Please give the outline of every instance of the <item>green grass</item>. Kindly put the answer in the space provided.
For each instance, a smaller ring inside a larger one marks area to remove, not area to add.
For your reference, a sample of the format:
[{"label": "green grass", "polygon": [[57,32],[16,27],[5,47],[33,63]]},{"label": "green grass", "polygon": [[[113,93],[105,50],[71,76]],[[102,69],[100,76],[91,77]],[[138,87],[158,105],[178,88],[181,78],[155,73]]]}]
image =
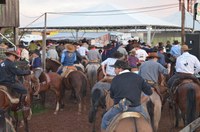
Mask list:
[{"label": "green grass", "polygon": [[32,110],[33,114],[39,114],[44,113],[48,111],[49,110],[45,108],[40,104],[36,104],[32,106]]}]

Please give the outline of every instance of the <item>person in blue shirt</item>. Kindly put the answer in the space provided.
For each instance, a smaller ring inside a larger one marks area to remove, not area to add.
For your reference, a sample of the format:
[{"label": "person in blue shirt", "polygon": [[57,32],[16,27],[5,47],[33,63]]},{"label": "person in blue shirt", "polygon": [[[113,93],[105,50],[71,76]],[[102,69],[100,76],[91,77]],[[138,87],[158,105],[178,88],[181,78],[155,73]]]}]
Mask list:
[{"label": "person in blue shirt", "polygon": [[181,55],[181,47],[178,41],[176,40],[175,40],[171,48],[170,53],[174,58],[176,58]]},{"label": "person in blue shirt", "polygon": [[77,56],[75,50],[75,46],[71,44],[67,44],[66,43],[65,48],[62,53],[61,58],[61,63],[62,65],[59,69],[57,73],[60,74],[62,75],[60,76],[64,76],[63,74],[65,73],[67,69],[70,69],[77,70],[75,66],[74,65],[74,64],[77,60]]},{"label": "person in blue shirt", "polygon": [[[40,51],[39,50],[35,50],[32,54],[31,56],[32,58],[31,64],[31,68],[34,74],[37,79],[38,83],[40,82],[39,79],[40,76],[43,71],[42,68],[42,64],[40,56]],[[41,87],[39,87],[34,94],[34,95],[38,95],[40,88]]]}]

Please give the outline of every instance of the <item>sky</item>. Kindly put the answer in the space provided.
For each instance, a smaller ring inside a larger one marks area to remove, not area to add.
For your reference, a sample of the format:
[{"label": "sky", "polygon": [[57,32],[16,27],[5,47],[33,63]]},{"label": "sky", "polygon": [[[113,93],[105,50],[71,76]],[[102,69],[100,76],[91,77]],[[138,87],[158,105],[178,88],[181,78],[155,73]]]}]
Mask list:
[{"label": "sky", "polygon": [[[108,4],[116,6],[122,9],[132,9],[156,6],[158,8],[162,5],[177,4],[177,7],[173,6],[173,8],[166,9],[154,11],[145,12],[145,14],[149,14],[151,16],[158,17],[160,18],[168,16],[178,11],[178,1],[180,0],[19,0],[20,2],[20,26],[27,26],[34,21],[40,16],[46,12],[64,12],[81,11],[81,10],[89,8],[93,6],[97,6],[99,4]],[[42,21],[40,20],[44,18],[42,18],[36,21],[37,22]]]}]

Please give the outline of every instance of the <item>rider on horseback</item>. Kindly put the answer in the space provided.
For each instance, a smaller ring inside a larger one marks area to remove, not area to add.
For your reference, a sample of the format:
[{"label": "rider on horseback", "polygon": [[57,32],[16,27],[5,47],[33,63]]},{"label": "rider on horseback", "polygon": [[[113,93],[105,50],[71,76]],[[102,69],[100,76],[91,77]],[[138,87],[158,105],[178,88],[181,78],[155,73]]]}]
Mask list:
[{"label": "rider on horseback", "polygon": [[63,50],[61,57],[61,62],[63,66],[61,66],[58,70],[58,74],[62,74],[60,75],[64,77],[65,75],[66,77],[66,75],[70,69],[74,70],[78,70],[77,69],[74,65],[73,67],[75,60],[76,62],[77,58],[75,51],[75,46],[71,44],[66,44],[65,46],[65,50]]},{"label": "rider on horseback", "polygon": [[[138,112],[145,116],[146,118],[146,114],[144,111],[140,101],[141,97],[141,94],[142,90],[145,94],[149,95],[153,94],[152,93],[151,87],[147,84],[143,78],[136,74],[129,71],[129,70],[131,67],[126,62],[121,60],[117,60],[114,65],[110,65],[115,68],[115,73],[117,74],[112,81],[110,89],[110,96],[114,101],[114,106],[106,112],[104,116],[103,117],[101,127],[104,132],[109,125],[114,116],[122,112],[127,111],[131,111]],[[136,83],[134,85],[134,82],[138,82]]]},{"label": "rider on horseback", "polygon": [[22,70],[18,69],[15,63],[15,59],[16,60],[20,58],[20,56],[18,56],[16,52],[12,51],[7,51],[9,52],[5,52],[5,53],[7,57],[4,61],[0,63],[0,85],[3,85],[7,87],[8,88],[10,88],[16,92],[20,94],[20,108],[24,105],[25,101],[25,96],[26,98],[27,91],[21,83],[16,80],[16,76],[20,76],[32,74],[30,70]]},{"label": "rider on horseback", "polygon": [[139,75],[141,75],[142,78],[146,80],[145,81],[153,87],[159,92],[158,85],[158,81],[159,75],[160,73],[164,75],[168,75],[168,71],[164,66],[157,62],[159,58],[158,54],[155,52],[151,52],[153,53],[150,53],[148,57],[147,56],[148,60],[149,61],[146,61],[140,66]]},{"label": "rider on horseback", "polygon": [[[37,78],[38,84],[40,83],[39,78],[43,70],[42,69],[42,64],[40,56],[40,54],[39,50],[35,50],[32,54],[32,60],[31,65],[32,71],[33,71],[36,78]],[[36,88],[36,93],[35,91],[34,95],[38,95],[40,89],[40,85],[37,90]]]},{"label": "rider on horseback", "polygon": [[168,84],[168,88],[170,88],[170,92],[172,92],[176,89],[173,89],[178,85],[179,81],[179,80],[184,79],[188,79],[188,78],[193,80],[195,82],[199,83],[198,79],[194,76],[194,73],[196,73],[200,72],[200,63],[196,56],[193,55],[188,52],[190,50],[186,44],[184,44],[184,46],[183,44],[181,48],[182,54],[182,55],[177,58],[176,63],[176,67],[175,65],[176,71],[176,72],[169,80],[167,84]]}]

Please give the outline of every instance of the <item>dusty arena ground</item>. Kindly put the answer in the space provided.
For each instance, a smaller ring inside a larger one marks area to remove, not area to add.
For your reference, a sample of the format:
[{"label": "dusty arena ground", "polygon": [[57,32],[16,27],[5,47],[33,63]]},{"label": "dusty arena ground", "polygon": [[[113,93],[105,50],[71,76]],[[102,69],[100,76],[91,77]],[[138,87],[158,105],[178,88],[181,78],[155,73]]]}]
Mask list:
[{"label": "dusty arena ground", "polygon": [[[57,115],[53,115],[55,105],[53,104],[55,97],[52,93],[53,92],[50,92],[46,95],[48,95],[45,112],[37,113],[33,114],[32,118],[29,122],[29,124],[30,132],[92,132],[92,126],[88,121],[88,111],[85,111],[83,111],[81,115],[78,115],[77,110],[77,105],[71,102],[68,96],[67,99],[66,97],[65,104],[66,104],[64,110],[59,112]],[[173,111],[169,110],[167,103],[163,108],[162,115],[160,123],[158,132],[177,132],[182,128],[174,129],[173,126],[173,118],[171,111],[172,112]],[[100,128],[101,116],[102,111],[100,107],[99,109],[97,119],[96,128],[97,132],[100,132]],[[89,97],[87,97],[87,107],[86,105],[87,110],[90,108]]]}]

